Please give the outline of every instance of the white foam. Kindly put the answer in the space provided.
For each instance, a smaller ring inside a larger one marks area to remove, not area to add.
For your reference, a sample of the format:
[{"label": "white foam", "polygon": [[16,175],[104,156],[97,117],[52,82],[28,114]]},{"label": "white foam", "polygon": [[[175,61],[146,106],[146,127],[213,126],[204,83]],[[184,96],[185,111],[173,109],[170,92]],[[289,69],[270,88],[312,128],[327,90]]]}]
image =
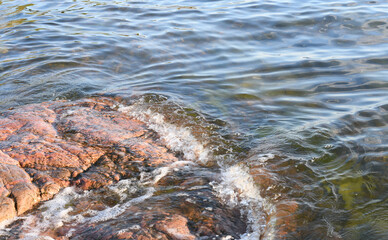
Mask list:
[{"label": "white foam", "polygon": [[[65,222],[77,223],[81,222],[85,219],[80,215],[72,216],[68,214],[74,209],[72,207],[68,206],[71,201],[82,196],[86,196],[88,192],[81,194],[76,193],[73,187],[69,187],[64,189],[59,193],[51,200],[46,202],[39,208],[42,212],[38,216],[30,215],[26,216],[22,226],[22,230],[24,237],[23,239],[42,239],[41,233],[49,229],[57,228],[63,226]],[[45,239],[49,239],[47,236]]]},{"label": "white foam", "polygon": [[233,240],[234,238],[232,236],[228,235],[229,236],[225,236],[220,239],[222,240]]},{"label": "white foam", "polygon": [[160,167],[152,171],[151,173],[147,172],[143,172],[140,174],[141,178],[140,180],[143,184],[148,185],[150,184],[153,185],[157,184],[160,180],[172,171],[179,171],[183,168],[189,169],[191,165],[196,165],[196,164],[190,161],[176,161],[167,166],[164,167]]},{"label": "white foam", "polygon": [[193,161],[198,161],[202,163],[206,163],[210,157],[210,153],[209,149],[205,147],[205,143],[199,142],[193,135],[190,129],[186,127],[182,127],[171,124],[165,121],[163,115],[146,108],[140,104],[136,104],[129,106],[121,106],[118,111],[124,112],[133,117],[146,123],[150,129],[154,130],[160,135],[161,139],[165,141],[166,145],[172,150],[182,152],[184,155],[185,159]]},{"label": "white foam", "polygon": [[[71,206],[73,201],[79,198],[86,199],[94,191],[86,191],[82,193],[77,193],[74,187],[65,188],[52,199],[46,202],[39,208],[40,212],[34,215],[29,214],[23,218],[24,220],[21,230],[25,240],[40,239],[52,239],[46,236],[42,236],[45,231],[58,228],[66,224],[70,228],[80,223],[94,223],[112,219],[125,212],[128,207],[134,204],[145,201],[148,198],[152,196],[155,190],[153,187],[147,187],[143,195],[133,198],[132,196],[137,193],[142,186],[142,184],[127,179],[120,181],[116,184],[109,186],[110,191],[114,192],[120,196],[120,200],[118,204],[114,206],[101,211],[89,210],[85,213],[92,217],[85,217],[80,214],[70,214],[75,209]],[[66,237],[71,237],[74,229],[70,229]]]},{"label": "white foam", "polygon": [[[150,173],[142,172],[140,181],[128,179],[119,181],[117,184],[109,186],[108,188],[116,193],[120,196],[120,203],[110,208],[105,209],[101,211],[88,211],[89,215],[90,214],[94,216],[89,219],[84,219],[89,222],[95,223],[112,219],[120,215],[125,212],[127,208],[134,204],[142,202],[149,198],[153,196],[155,189],[152,185],[154,185],[161,179],[165,176],[172,170],[178,167],[185,167],[194,163],[187,161],[177,161],[165,167],[161,167],[156,169]],[[146,193],[138,197],[134,198],[128,199],[134,193],[138,192],[139,188],[143,187],[146,186],[150,186],[146,188]]]},{"label": "white foam", "polygon": [[187,161],[177,161],[165,167],[161,167],[156,169],[150,173],[142,172],[140,182],[137,183],[129,179],[119,181],[118,183],[108,187],[113,191],[117,193],[120,197],[123,204],[119,204],[107,209],[97,212],[93,212],[96,214],[92,217],[93,218],[86,220],[93,223],[104,221],[115,218],[125,212],[127,208],[136,203],[142,202],[151,197],[155,191],[155,187],[147,187],[146,192],[144,195],[128,200],[127,199],[129,195],[137,192],[140,186],[149,185],[155,185],[161,179],[165,176],[172,170],[178,167],[184,167],[188,165],[192,165],[194,163]]},{"label": "white foam", "polygon": [[10,219],[0,222],[0,236],[9,236],[10,234],[8,232],[10,229],[7,228],[8,225],[17,220],[21,218],[19,217],[15,217],[12,219]]},{"label": "white foam", "polygon": [[158,173],[155,177],[153,183],[154,184],[158,183],[160,179],[161,179],[167,175],[170,171],[170,167],[163,167],[156,169]]},{"label": "white foam", "polygon": [[266,163],[269,160],[275,158],[275,155],[273,154],[262,154],[258,156],[257,157],[257,161],[258,161],[262,164]]},{"label": "white foam", "polygon": [[274,228],[270,225],[268,225],[267,216],[276,210],[274,205],[260,195],[260,191],[259,186],[255,184],[252,176],[248,173],[248,169],[240,165],[235,165],[221,170],[221,182],[212,182],[212,185],[218,196],[230,206],[236,207],[236,206],[240,208],[243,214],[247,216],[248,220],[249,231],[241,236],[241,239],[247,240],[260,239],[273,239],[274,235]]},{"label": "white foam", "polygon": [[128,201],[123,204],[116,205],[110,208],[108,208],[102,211],[97,212],[97,214],[90,219],[88,219],[88,222],[95,223],[108,220],[113,219],[125,212],[127,208],[136,203],[142,202],[147,199],[151,197],[155,191],[155,189],[151,187],[149,188],[148,188],[145,194],[141,196],[132,199]]},{"label": "white foam", "polygon": [[130,230],[140,230],[141,228],[141,226],[139,225],[134,225],[130,227]]},{"label": "white foam", "polygon": [[139,182],[135,179],[124,179],[122,180],[121,180],[115,184],[108,186],[109,189],[119,195],[120,199],[120,202],[124,202],[125,201],[142,188],[143,188],[143,182]]}]

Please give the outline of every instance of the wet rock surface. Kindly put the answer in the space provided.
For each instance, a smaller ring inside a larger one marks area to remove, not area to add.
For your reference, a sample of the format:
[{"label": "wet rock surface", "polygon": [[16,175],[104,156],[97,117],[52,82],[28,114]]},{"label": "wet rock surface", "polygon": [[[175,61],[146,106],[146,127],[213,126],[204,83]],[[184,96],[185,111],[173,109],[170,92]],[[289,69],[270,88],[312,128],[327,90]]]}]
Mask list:
[{"label": "wet rock surface", "polygon": [[[220,239],[224,236],[230,236],[237,238],[245,231],[246,226],[239,210],[230,208],[220,203],[214,194],[209,184],[209,179],[205,177],[200,180],[192,178],[199,171],[207,172],[203,169],[198,168],[188,171],[179,169],[180,181],[174,181],[174,185],[166,184],[171,182],[171,178],[177,179],[177,173],[173,172],[164,177],[156,184],[154,194],[144,201],[126,201],[121,199],[107,188],[98,190],[95,195],[90,195],[79,198],[73,202],[72,214],[76,213],[85,216],[85,221],[79,224],[73,233],[71,239]],[[49,235],[56,239],[65,237],[69,229],[74,228],[70,222],[65,224]],[[142,198],[145,192],[141,190],[133,194],[132,199]],[[116,211],[121,211],[118,215]]]},{"label": "wet rock surface", "polygon": [[[171,164],[183,160],[168,149],[158,135],[141,122],[117,110],[120,99],[98,97],[73,102],[61,101],[27,105],[0,113],[0,221],[9,220],[30,210],[37,218],[30,226],[39,225],[39,216],[44,214],[44,209],[34,207],[42,201],[51,199],[66,187],[74,186],[79,196],[66,204],[66,214],[70,216],[80,215],[85,221],[69,217],[70,221],[64,221],[57,225],[41,229],[42,236],[49,236],[55,239],[209,239],[218,236],[229,236],[237,237],[246,231],[244,220],[237,209],[229,208],[221,203],[214,194],[209,184],[214,174],[209,170],[196,165],[196,171],[186,170],[184,166],[175,166],[171,169]],[[142,181],[146,187],[129,194],[127,189],[124,197],[116,191],[112,191],[110,186],[125,181],[130,178],[130,182]],[[4,238],[17,239],[28,236],[27,231],[19,221],[10,225],[12,234]],[[180,169],[177,173],[174,168]]]}]

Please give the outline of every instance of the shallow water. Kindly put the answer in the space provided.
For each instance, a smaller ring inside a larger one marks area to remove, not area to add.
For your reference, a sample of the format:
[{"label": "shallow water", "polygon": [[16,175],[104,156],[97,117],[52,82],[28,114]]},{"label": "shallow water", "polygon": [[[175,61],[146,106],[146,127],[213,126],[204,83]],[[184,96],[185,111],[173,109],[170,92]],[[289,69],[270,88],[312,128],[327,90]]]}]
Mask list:
[{"label": "shallow water", "polygon": [[[191,135],[172,149],[183,152],[187,159],[206,165],[208,151],[214,155],[225,179],[235,178],[234,187],[240,189],[246,187],[245,202],[236,202],[252,221],[250,233],[241,238],[255,238],[255,232],[269,239],[271,235],[256,223],[265,207],[255,205],[262,198],[277,201],[292,201],[298,203],[298,210],[293,213],[296,222],[288,231],[288,239],[388,239],[388,183],[387,172],[388,148],[388,1],[227,1],[86,1],[0,1],[0,109],[49,100],[66,99],[74,100],[96,94],[119,95],[136,99],[140,96],[146,96],[147,101],[133,100],[137,110],[152,109],[151,113],[171,120],[167,127],[186,126]],[[153,117],[136,115],[147,120],[162,136],[165,129]],[[265,169],[275,181],[268,185],[260,182],[261,174],[257,169]],[[213,186],[220,198],[230,199],[222,189],[222,182]],[[189,146],[207,142],[202,147],[187,151]],[[197,129],[211,129],[216,133],[207,135]]]}]

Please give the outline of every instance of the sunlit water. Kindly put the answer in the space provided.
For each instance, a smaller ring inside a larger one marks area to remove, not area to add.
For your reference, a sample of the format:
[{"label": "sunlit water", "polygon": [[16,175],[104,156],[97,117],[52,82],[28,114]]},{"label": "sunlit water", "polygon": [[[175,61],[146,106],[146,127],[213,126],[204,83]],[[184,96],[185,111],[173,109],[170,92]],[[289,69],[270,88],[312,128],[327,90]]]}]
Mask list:
[{"label": "sunlit water", "polygon": [[[58,99],[77,99],[95,94],[118,95],[136,99],[140,96],[151,96],[149,101],[137,100],[128,113],[145,121],[164,137],[174,124],[180,127],[179,119],[165,130],[156,117],[167,118],[177,109],[162,106],[182,106],[188,115],[199,114],[203,120],[193,123],[183,117],[180,121],[188,121],[186,129],[213,126],[223,140],[203,139],[203,135],[194,134],[171,148],[186,153],[186,158],[206,166],[208,150],[220,167],[224,180],[213,186],[220,199],[230,199],[224,190],[226,186],[238,188],[247,201],[237,202],[251,220],[250,231],[241,238],[270,237],[271,233],[261,227],[259,211],[270,211],[277,198],[297,203],[298,209],[294,214],[295,220],[287,235],[289,239],[383,239],[388,237],[388,10],[388,1],[298,1],[294,0],[262,1],[99,1],[0,1],[0,109]],[[268,192],[260,182],[260,172],[256,169],[265,169],[275,180]],[[154,116],[144,115],[149,108]],[[198,143],[208,142],[206,147]]]}]

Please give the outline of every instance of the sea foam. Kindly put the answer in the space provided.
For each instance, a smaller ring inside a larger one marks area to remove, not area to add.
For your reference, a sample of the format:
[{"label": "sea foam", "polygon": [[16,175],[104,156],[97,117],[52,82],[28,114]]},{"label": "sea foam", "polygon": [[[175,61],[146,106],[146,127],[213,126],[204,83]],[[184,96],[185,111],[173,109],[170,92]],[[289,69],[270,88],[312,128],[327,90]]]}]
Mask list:
[{"label": "sea foam", "polygon": [[241,235],[241,239],[247,240],[262,239],[267,239],[269,240],[274,238],[274,226],[270,226],[273,224],[268,224],[268,216],[276,210],[275,206],[269,201],[261,196],[259,186],[254,181],[251,175],[249,174],[248,169],[240,164],[238,164],[222,169],[221,174],[221,178],[219,182],[212,182],[213,187],[218,197],[220,197],[227,205],[240,208],[242,214],[247,216],[248,224],[248,230],[246,234]]},{"label": "sea foam", "polygon": [[[271,215],[276,211],[276,207],[268,200],[261,197],[260,193],[261,189],[254,181],[247,168],[237,164],[232,166],[221,168],[221,179],[217,182],[212,182],[212,186],[218,197],[222,199],[227,205],[240,208],[243,215],[246,215],[248,220],[248,230],[246,234],[241,235],[241,239],[247,240],[262,239],[274,239],[275,233],[274,220],[267,217]],[[149,128],[157,132],[169,148],[183,153],[185,159],[200,163],[206,163],[211,156],[211,150],[205,147],[205,144],[197,140],[189,128],[177,126],[166,121],[163,115],[150,109],[141,99],[139,102],[129,106],[120,106],[119,110],[147,124]],[[271,154],[259,156],[259,161],[263,166],[269,158],[275,157]],[[157,170],[166,175],[171,169],[169,168]]]},{"label": "sea foam", "polygon": [[210,150],[206,148],[204,143],[202,143],[195,138],[192,133],[188,127],[183,127],[172,124],[165,121],[165,117],[160,113],[155,112],[141,104],[135,104],[128,106],[120,106],[118,111],[124,112],[130,116],[135,118],[146,123],[149,128],[153,130],[159,134],[161,138],[171,150],[178,152],[182,152],[185,159],[202,163],[206,163],[210,157]]}]

